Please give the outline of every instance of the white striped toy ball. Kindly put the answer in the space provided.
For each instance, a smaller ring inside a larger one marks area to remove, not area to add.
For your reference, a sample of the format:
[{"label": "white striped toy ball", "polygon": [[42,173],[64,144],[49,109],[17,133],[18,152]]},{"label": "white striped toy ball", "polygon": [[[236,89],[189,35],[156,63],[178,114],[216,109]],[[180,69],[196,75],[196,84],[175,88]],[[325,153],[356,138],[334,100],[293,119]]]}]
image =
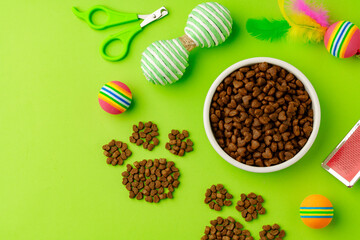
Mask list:
[{"label": "white striped toy ball", "polygon": [[220,4],[215,2],[207,2],[198,5],[193,9],[188,18],[187,23],[185,28],[185,32],[198,46],[207,48],[217,46],[225,41],[230,34],[232,30],[232,24],[233,22],[228,9]]},{"label": "white striped toy ball", "polygon": [[145,76],[147,80],[155,84],[165,85],[169,83],[173,83],[179,80],[183,75],[187,66],[189,65],[188,62],[189,53],[185,47],[181,43],[179,39],[174,39],[170,40],[165,40],[157,41],[153,43],[143,52],[141,62],[141,67]]},{"label": "white striped toy ball", "polygon": [[183,75],[188,65],[189,52],[194,46],[209,47],[217,46],[225,41],[229,36],[231,34],[233,22],[228,9],[221,5],[215,2],[206,2],[195,7],[190,14],[185,28],[186,38],[191,42],[192,48],[186,48],[187,42],[182,43],[183,37],[170,40],[165,40],[154,42],[143,52],[141,62],[141,67],[147,80],[155,84],[159,84],[164,85],[173,83],[179,80]]}]

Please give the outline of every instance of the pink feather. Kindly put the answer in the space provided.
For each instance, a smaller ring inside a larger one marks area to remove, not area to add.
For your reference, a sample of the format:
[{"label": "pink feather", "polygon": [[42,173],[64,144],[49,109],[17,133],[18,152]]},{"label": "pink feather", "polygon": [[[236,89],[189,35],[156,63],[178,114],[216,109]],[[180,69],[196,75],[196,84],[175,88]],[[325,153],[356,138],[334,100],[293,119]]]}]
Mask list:
[{"label": "pink feather", "polygon": [[322,7],[320,6],[311,6],[307,4],[306,3],[304,0],[292,0],[292,6],[294,10],[301,12],[307,15],[311,18],[313,19],[319,24],[324,27],[328,27],[330,25],[328,19],[329,17],[327,13],[329,12]]}]

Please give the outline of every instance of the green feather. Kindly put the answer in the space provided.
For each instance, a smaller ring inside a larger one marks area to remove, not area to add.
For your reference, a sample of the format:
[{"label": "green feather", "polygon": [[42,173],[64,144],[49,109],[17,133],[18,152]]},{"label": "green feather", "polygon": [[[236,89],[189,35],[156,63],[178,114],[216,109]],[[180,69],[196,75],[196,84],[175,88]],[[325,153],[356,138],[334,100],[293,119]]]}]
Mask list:
[{"label": "green feather", "polygon": [[248,19],[247,23],[246,24],[246,28],[249,34],[261,40],[270,40],[268,41],[276,40],[284,36],[288,31],[290,27],[290,26],[286,20],[269,20],[265,18],[263,19]]}]

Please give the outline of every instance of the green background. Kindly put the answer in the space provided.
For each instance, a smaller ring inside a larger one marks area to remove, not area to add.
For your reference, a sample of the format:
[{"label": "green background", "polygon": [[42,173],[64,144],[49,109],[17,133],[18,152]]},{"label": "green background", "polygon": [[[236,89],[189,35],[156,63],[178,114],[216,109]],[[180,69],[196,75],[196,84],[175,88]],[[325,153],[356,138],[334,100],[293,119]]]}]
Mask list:
[{"label": "green background", "polygon": [[[140,69],[141,53],[152,41],[175,38],[183,35],[188,13],[202,0],[167,1],[162,0],[100,1],[75,1],[3,0],[1,4],[0,69],[1,98],[0,109],[0,146],[1,151],[0,172],[0,239],[8,240],[31,239],[199,239],[209,221],[218,216],[232,216],[241,221],[257,240],[262,225],[277,223],[287,231],[287,239],[353,239],[358,236],[360,188],[358,184],[351,190],[321,168],[320,164],[351,128],[360,117],[359,59],[338,59],[328,54],[323,44],[307,44],[285,40],[272,43],[256,40],[245,31],[245,21],[251,17],[281,17],[276,1],[262,0],[251,1],[239,0],[218,1],[231,11],[234,22],[233,33],[223,45],[210,49],[194,49],[190,55],[190,66],[182,80],[171,86],[154,86],[146,81]],[[285,170],[267,174],[250,173],[236,168],[224,161],[213,149],[207,139],[203,126],[202,113],[205,96],[214,79],[226,68],[237,61],[256,56],[266,56],[282,59],[297,67],[310,79],[319,96],[322,111],[320,131],[314,145],[301,161]],[[134,155],[125,162],[162,157],[175,161],[181,172],[180,185],[174,194],[174,199],[155,204],[129,199],[128,192],[121,183],[124,166],[108,166],[100,148],[112,138],[127,141],[132,131],[132,124],[140,121],[155,121],[159,127],[161,145],[150,152],[129,143]],[[96,4],[102,4],[123,12],[149,13],[165,4],[171,14],[147,27],[132,42],[130,53],[123,61],[114,63],[102,60],[98,48],[103,39],[110,34],[118,32],[121,26],[101,31],[94,31],[72,14],[71,7],[76,6],[84,10]],[[299,218],[298,208],[302,200],[309,194],[323,194],[331,200],[335,209],[335,218],[329,226],[321,230],[313,230],[305,226]],[[131,88],[134,98],[131,109],[122,115],[112,116],[99,107],[97,94],[103,84],[114,80],[124,81]],[[267,214],[246,224],[234,207],[241,193],[251,191],[264,195]],[[182,158],[170,154],[164,147],[168,133],[172,128],[189,130],[195,151]],[[233,206],[224,208],[219,214],[203,203],[206,187],[221,182],[235,197]],[[333,20],[349,20],[360,26],[359,14],[360,2],[355,0],[340,1],[330,0],[325,2]]]}]

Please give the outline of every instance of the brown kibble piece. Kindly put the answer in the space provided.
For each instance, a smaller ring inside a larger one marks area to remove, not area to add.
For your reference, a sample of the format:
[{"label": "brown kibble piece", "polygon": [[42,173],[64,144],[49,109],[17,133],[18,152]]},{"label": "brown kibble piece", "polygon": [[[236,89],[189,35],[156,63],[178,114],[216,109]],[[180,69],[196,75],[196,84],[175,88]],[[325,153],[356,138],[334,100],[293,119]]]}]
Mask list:
[{"label": "brown kibble piece", "polygon": [[262,63],[260,63],[259,66],[260,71],[261,71],[265,72],[268,68],[268,63],[264,62]]},{"label": "brown kibble piece", "polygon": [[154,144],[149,144],[147,148],[149,151],[152,151],[154,147]]},{"label": "brown kibble piece", "polygon": [[193,150],[192,146],[187,146],[185,150],[185,152],[189,152],[193,151]]},{"label": "brown kibble piece", "polygon": [[165,148],[169,150],[171,149],[170,143],[166,143]]},{"label": "brown kibble piece", "polygon": [[248,212],[252,214],[252,212],[253,214],[255,210],[256,210],[254,206],[252,205],[248,208]]},{"label": "brown kibble piece", "polygon": [[155,137],[151,140],[153,140],[153,143],[156,147],[159,143],[159,142],[158,138]]},{"label": "brown kibble piece", "polygon": [[184,149],[180,149],[178,155],[179,156],[184,156],[185,150]]},{"label": "brown kibble piece", "polygon": [[265,208],[261,208],[258,212],[260,214],[265,214],[266,212]]},{"label": "brown kibble piece", "polygon": [[143,194],[140,192],[139,192],[136,197],[137,200],[139,200],[143,199]]},{"label": "brown kibble piece", "polygon": [[247,214],[245,218],[245,221],[249,222],[253,220],[253,219],[251,214]]},{"label": "brown kibble piece", "polygon": [[214,205],[214,210],[217,211],[221,211],[221,207],[217,204]]},{"label": "brown kibble piece", "polygon": [[174,198],[173,197],[172,193],[170,192],[168,192],[167,197],[170,199]]},{"label": "brown kibble piece", "polygon": [[132,135],[132,137],[136,140],[140,139],[138,138],[140,137],[138,132],[134,132]]},{"label": "brown kibble piece", "polygon": [[143,125],[147,128],[150,128],[152,126],[152,122],[150,121],[146,123]]},{"label": "brown kibble piece", "polygon": [[275,229],[280,229],[280,226],[277,224],[275,224],[270,228]]},{"label": "brown kibble piece", "polygon": [[188,140],[187,138],[186,143],[188,146],[193,146],[193,142],[189,139]]},{"label": "brown kibble piece", "polygon": [[141,139],[139,139],[136,141],[136,145],[140,146],[141,145],[145,142]]},{"label": "brown kibble piece", "polygon": [[135,125],[133,125],[133,130],[134,132],[138,132],[139,130],[137,126]]},{"label": "brown kibble piece", "polygon": [[159,196],[158,195],[154,195],[154,201],[153,199],[154,203],[158,203],[160,200]]},{"label": "brown kibble piece", "polygon": [[145,201],[149,202],[153,202],[153,198],[150,196],[146,196]]},{"label": "brown kibble piece", "polygon": [[262,228],[266,231],[270,231],[271,230],[271,226],[269,225],[264,225]]},{"label": "brown kibble piece", "polygon": [[115,166],[118,162],[118,160],[117,159],[113,159],[111,163],[112,166]]},{"label": "brown kibble piece", "polygon": [[113,147],[115,144],[115,140],[111,140],[108,145],[111,147]]},{"label": "brown kibble piece", "polygon": [[269,231],[266,235],[267,238],[271,240],[275,238],[274,234],[273,236]]},{"label": "brown kibble piece", "polygon": [[150,133],[151,131],[152,133],[152,129],[149,127],[145,127],[144,132],[146,134]]},{"label": "brown kibble piece", "polygon": [[149,142],[152,140],[152,136],[149,134],[147,134],[145,138],[146,141]]},{"label": "brown kibble piece", "polygon": [[128,149],[126,149],[125,152],[126,156],[128,157],[132,155],[132,152]]},{"label": "brown kibble piece", "polygon": [[258,196],[254,193],[251,193],[246,196],[249,198],[255,198]]}]

